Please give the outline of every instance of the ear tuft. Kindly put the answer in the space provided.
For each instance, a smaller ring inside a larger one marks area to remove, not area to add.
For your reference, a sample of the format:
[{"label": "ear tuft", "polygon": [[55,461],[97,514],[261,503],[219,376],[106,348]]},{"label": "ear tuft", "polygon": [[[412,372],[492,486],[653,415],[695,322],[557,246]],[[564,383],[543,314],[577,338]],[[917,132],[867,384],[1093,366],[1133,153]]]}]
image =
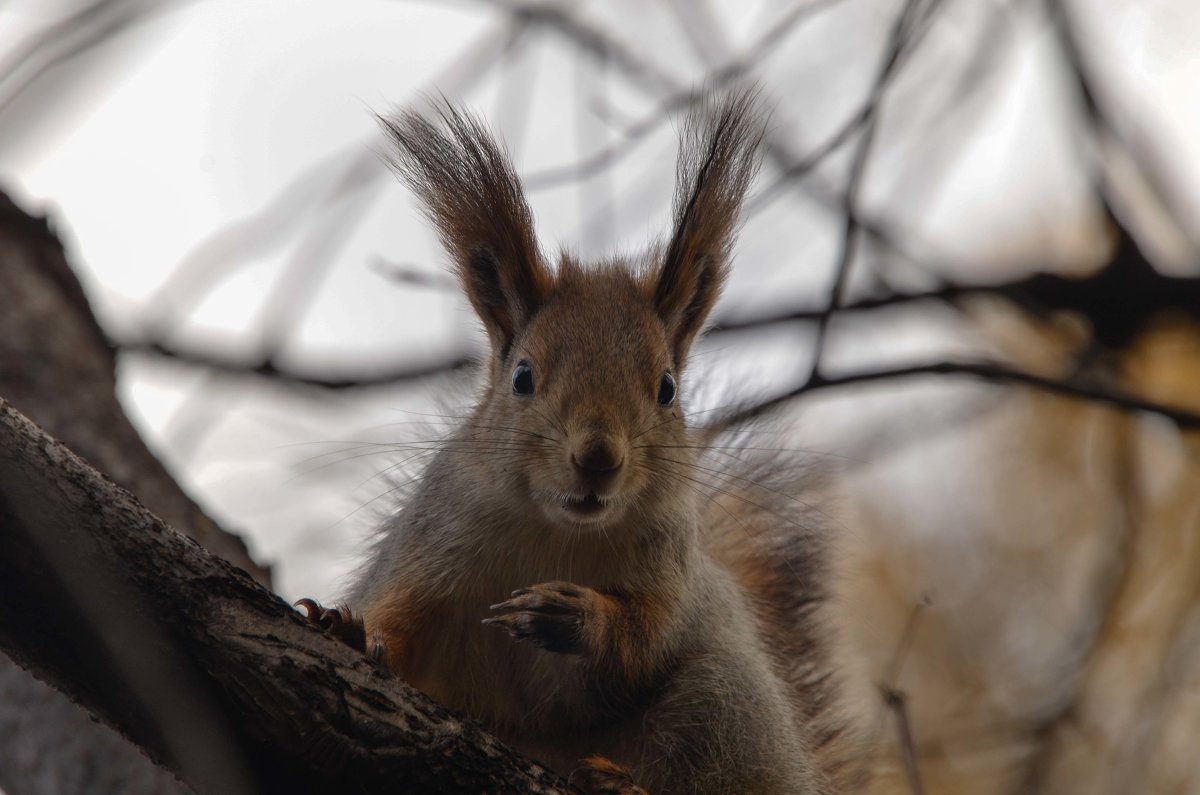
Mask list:
[{"label": "ear tuft", "polygon": [[706,100],[689,118],[682,133],[674,205],[674,227],[655,286],[653,301],[673,343],[676,365],[681,368],[687,352],[716,301],[725,280],[744,195],[759,165],[758,148],[764,133],[764,124],[758,110],[758,89],[749,89]]},{"label": "ear tuft", "polygon": [[442,100],[435,104],[436,119],[432,121],[411,110],[378,120],[395,145],[395,157],[389,164],[417,195],[452,259],[465,292],[486,327],[497,355],[504,358],[518,330],[527,324],[551,290],[553,281],[534,238],[532,216],[519,180],[504,151],[480,120]]}]

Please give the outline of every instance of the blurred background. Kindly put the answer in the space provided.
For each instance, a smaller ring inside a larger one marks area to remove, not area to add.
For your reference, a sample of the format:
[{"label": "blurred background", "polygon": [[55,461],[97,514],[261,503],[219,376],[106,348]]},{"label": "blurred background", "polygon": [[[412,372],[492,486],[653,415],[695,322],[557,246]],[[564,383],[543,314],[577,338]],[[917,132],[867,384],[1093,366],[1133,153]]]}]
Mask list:
[{"label": "blurred background", "polygon": [[1193,740],[1200,727],[1199,490],[1195,429],[1200,420],[1200,8],[1191,0],[965,0],[294,2],[8,0],[0,5],[0,186],[28,213],[48,216],[116,357],[120,403],[172,476],[225,528],[241,534],[282,595],[336,599],[407,463],[395,445],[435,439],[470,400],[471,363],[484,353],[483,337],[416,205],[386,168],[375,114],[445,96],[477,110],[503,138],[525,183],[544,248],[596,258],[640,249],[667,230],[679,120],[705,92],[756,81],[772,113],[761,172],[749,199],[731,281],[691,367],[685,391],[693,411],[733,408],[762,418],[754,443],[798,451],[837,486],[822,505],[838,555],[833,619],[852,709],[870,729],[864,788],[905,793],[912,785],[882,689],[904,694],[924,784],[931,792],[1200,792]]}]

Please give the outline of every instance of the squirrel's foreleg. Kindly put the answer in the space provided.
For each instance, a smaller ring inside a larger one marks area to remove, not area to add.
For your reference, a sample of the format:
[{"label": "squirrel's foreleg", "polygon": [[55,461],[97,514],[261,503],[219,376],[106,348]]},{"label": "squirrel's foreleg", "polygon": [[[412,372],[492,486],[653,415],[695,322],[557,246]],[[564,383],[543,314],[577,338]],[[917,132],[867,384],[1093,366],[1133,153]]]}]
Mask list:
[{"label": "squirrel's foreleg", "polygon": [[491,607],[496,614],[483,623],[503,627],[514,639],[527,640],[548,651],[582,656],[605,672],[612,683],[635,687],[643,683],[660,661],[662,649],[661,637],[668,618],[667,608],[652,595],[619,591],[601,591],[569,582],[555,581],[514,590],[509,599]]}]

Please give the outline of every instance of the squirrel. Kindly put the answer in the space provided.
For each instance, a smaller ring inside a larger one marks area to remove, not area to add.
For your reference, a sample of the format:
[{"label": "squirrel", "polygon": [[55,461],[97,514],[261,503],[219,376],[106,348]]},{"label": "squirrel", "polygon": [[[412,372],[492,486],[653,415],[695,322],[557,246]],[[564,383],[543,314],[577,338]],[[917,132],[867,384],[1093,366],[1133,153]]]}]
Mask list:
[{"label": "squirrel", "polygon": [[616,793],[829,793],[836,778],[834,699],[814,612],[821,600],[822,549],[817,534],[780,526],[778,513],[756,501],[729,499],[743,479],[713,481],[695,466],[712,441],[708,432],[689,427],[681,407],[687,356],[725,282],[744,195],[758,167],[764,124],[754,89],[706,100],[682,130],[671,237],[636,260],[583,265],[564,252],[553,270],[540,251],[522,186],[504,150],[479,119],[443,100],[432,119],[411,110],[380,121],[397,151],[391,166],[420,199],[452,260],[458,280],[486,330],[491,350],[477,404],[429,461],[410,498],[385,524],[368,563],[343,606],[329,610],[302,599],[309,616],[324,626],[343,625],[385,666],[434,699],[476,718],[502,739],[593,791]]}]

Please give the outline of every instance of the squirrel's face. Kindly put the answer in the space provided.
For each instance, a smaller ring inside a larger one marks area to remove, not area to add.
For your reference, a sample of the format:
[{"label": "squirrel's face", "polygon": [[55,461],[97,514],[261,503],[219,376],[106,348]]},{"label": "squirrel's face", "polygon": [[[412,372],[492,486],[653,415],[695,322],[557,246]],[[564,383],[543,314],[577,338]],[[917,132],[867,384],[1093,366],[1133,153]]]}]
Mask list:
[{"label": "squirrel's face", "polygon": [[487,425],[505,437],[505,446],[522,452],[507,459],[509,474],[539,512],[553,523],[568,527],[606,527],[663,502],[660,489],[672,487],[663,475],[689,462],[687,435],[680,406],[679,370],[668,329],[653,303],[653,284],[618,266],[586,270],[566,260],[559,269],[551,289],[527,324],[517,332],[508,350],[494,362],[487,408]]},{"label": "squirrel's face", "polygon": [[485,326],[491,345],[490,387],[481,410],[488,421],[465,431],[488,437],[489,472],[497,488],[520,488],[553,521],[576,526],[607,526],[631,514],[646,521],[652,508],[664,506],[663,490],[694,491],[686,471],[691,458],[678,395],[681,366],[719,293],[724,280],[742,199],[757,166],[756,150],[763,130],[751,90],[699,107],[685,128],[679,156],[673,228],[642,272],[615,265],[585,270],[566,258],[555,273],[548,268],[535,239],[531,214],[518,178],[505,153],[478,120],[447,104],[439,107],[440,125],[412,111],[382,122],[397,146],[396,169],[417,193],[452,258],[465,293]]}]

